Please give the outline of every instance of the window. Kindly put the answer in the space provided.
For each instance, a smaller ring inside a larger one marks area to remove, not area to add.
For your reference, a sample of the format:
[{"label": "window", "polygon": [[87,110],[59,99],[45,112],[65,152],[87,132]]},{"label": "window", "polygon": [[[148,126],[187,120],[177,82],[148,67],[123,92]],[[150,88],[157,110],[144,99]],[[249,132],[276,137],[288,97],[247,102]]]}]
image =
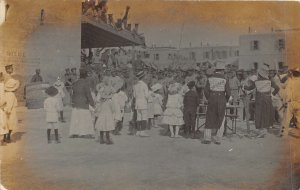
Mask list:
[{"label": "window", "polygon": [[286,49],[285,48],[285,43],[284,39],[279,39],[278,42],[278,47],[279,51]]},{"label": "window", "polygon": [[204,59],[209,59],[209,52],[204,52]]},{"label": "window", "polygon": [[239,56],[239,51],[237,49],[235,52],[235,56]]},{"label": "window", "polygon": [[216,57],[219,59],[221,59],[221,52],[220,51],[216,51]]},{"label": "window", "polygon": [[255,70],[259,69],[258,68],[258,64],[259,63],[255,62],[253,64]]},{"label": "window", "polygon": [[251,42],[251,50],[259,50],[259,41],[255,40]]},{"label": "window", "polygon": [[195,52],[190,52],[190,59],[195,60],[196,59],[196,55]]},{"label": "window", "polygon": [[173,58],[173,55],[169,53],[168,56],[168,58],[169,60]]},{"label": "window", "polygon": [[150,58],[150,54],[145,52],[144,57],[146,58]]},{"label": "window", "polygon": [[154,60],[159,60],[159,54],[154,54]]},{"label": "window", "polygon": [[226,51],[222,51],[222,58],[226,59],[227,57],[227,52]]}]

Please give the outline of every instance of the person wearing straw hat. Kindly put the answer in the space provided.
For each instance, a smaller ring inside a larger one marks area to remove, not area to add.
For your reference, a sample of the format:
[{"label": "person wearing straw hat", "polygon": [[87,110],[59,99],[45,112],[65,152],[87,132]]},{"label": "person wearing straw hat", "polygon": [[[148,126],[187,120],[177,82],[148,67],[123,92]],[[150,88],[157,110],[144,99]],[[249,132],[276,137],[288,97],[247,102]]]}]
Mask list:
[{"label": "person wearing straw hat", "polygon": [[296,127],[299,128],[300,128],[300,91],[299,93],[300,85],[300,68],[298,67],[292,67],[290,70],[290,76],[287,83],[286,90],[286,91],[288,106],[286,118],[284,125],[284,133],[286,137],[288,133],[289,124],[293,117],[296,119]]},{"label": "person wearing straw hat", "polygon": [[225,62],[218,62],[215,67],[215,73],[210,77],[208,79],[204,92],[205,96],[208,101],[208,105],[206,115],[204,135],[204,140],[201,142],[204,144],[211,144],[211,136],[212,130],[217,130],[217,137],[215,140],[215,144],[221,144],[221,139],[223,135],[224,131],[225,115],[226,104],[229,100],[231,96],[230,91],[229,84],[224,75],[225,67]]},{"label": "person wearing straw hat", "polygon": [[11,141],[11,135],[12,131],[16,128],[18,121],[16,108],[18,103],[17,100],[15,93],[15,92],[19,87],[19,81],[12,78],[10,78],[5,84],[4,88],[5,90],[4,96],[6,104],[5,103],[4,112],[6,113],[7,121],[7,127],[9,131],[8,132],[6,135],[5,140],[8,143],[12,142]]},{"label": "person wearing straw hat", "polygon": [[56,143],[60,143],[58,131],[59,126],[58,121],[59,115],[58,115],[60,111],[60,107],[57,97],[56,99],[56,95],[59,93],[58,90],[53,86],[51,86],[45,90],[45,92],[48,96],[49,97],[45,99],[44,104],[44,108],[46,112],[47,131],[47,136],[48,144],[52,143],[51,142],[51,129],[53,129],[54,130]]},{"label": "person wearing straw hat", "polygon": [[[255,106],[255,126],[258,131],[259,129],[259,133],[258,138],[263,138],[266,134],[267,129],[273,126],[274,118],[274,109],[272,104],[271,93],[274,97],[279,91],[279,87],[273,82],[274,81],[269,79],[269,66],[266,64],[262,64],[259,69],[258,72],[258,77],[256,81],[251,81],[251,84],[248,86],[243,86],[244,91],[245,90],[251,90],[256,89]],[[274,89],[272,93],[272,88]]]},{"label": "person wearing straw hat", "polygon": [[147,127],[148,114],[147,111],[147,102],[149,95],[149,90],[147,85],[145,82],[145,75],[144,71],[141,71],[137,73],[136,76],[138,78],[138,82],[134,85],[133,90],[133,96],[135,99],[135,107],[137,114],[137,130],[136,135],[139,136],[143,137],[147,137],[149,136],[145,131]]}]

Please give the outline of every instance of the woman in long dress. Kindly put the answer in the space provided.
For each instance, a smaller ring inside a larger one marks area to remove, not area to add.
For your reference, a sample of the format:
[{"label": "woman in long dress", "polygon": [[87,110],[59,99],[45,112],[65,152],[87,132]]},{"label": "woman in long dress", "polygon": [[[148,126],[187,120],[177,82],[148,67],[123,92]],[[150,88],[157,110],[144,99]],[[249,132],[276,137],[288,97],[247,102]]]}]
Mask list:
[{"label": "woman in long dress", "polygon": [[94,101],[92,97],[91,92],[89,85],[89,81],[85,78],[87,78],[87,72],[85,69],[81,69],[80,72],[80,79],[76,81],[73,85],[72,104],[71,122],[70,126],[70,130],[69,134],[71,138],[82,136],[93,136],[94,134],[94,126],[91,113],[89,109],[94,107],[95,106]]},{"label": "woman in long dress", "polygon": [[[8,131],[6,120],[6,116],[4,111],[3,111],[5,103],[4,94],[4,78],[2,73],[0,73],[0,136],[5,135],[9,132]],[[1,141],[1,145],[4,145],[6,142],[6,135],[5,138]]]},{"label": "woman in long dress", "polygon": [[[255,126],[257,130],[261,133],[257,136],[262,139],[266,134],[267,129],[273,126],[274,118],[274,109],[272,104],[271,93],[274,95],[278,94],[279,88],[273,81],[269,79],[269,71],[268,66],[264,65],[262,65],[258,72],[258,77],[256,81],[251,81],[249,86],[243,86],[244,91],[245,90],[251,90],[256,89],[255,108]],[[274,91],[272,93],[272,89],[273,87]]]}]

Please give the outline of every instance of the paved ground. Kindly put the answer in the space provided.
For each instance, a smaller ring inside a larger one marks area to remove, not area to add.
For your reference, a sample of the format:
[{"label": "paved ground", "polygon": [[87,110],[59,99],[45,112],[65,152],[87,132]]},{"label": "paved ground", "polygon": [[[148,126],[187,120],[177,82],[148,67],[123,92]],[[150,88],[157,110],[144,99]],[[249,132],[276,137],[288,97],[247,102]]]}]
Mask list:
[{"label": "paved ground", "polygon": [[[295,189],[300,188],[298,178],[294,172],[299,172],[299,147],[299,135],[296,129],[293,134],[292,140],[282,140],[270,134],[265,139],[256,139],[240,138],[236,136],[225,137],[222,145],[202,145],[200,140],[174,139],[160,135],[165,128],[158,128],[150,130],[151,138],[141,138],[127,135],[128,126],[124,128],[121,136],[113,136],[115,145],[101,145],[93,139],[72,139],[68,138],[69,123],[64,124],[61,129],[62,139],[62,144],[47,144],[43,120],[44,114],[42,110],[35,110],[27,111],[23,108],[20,112],[20,127],[14,136],[16,142],[1,148],[2,164],[2,184],[10,190],[63,189],[128,189],[132,190],[151,189],[260,189]],[[69,120],[70,110],[66,110],[66,115]]]}]

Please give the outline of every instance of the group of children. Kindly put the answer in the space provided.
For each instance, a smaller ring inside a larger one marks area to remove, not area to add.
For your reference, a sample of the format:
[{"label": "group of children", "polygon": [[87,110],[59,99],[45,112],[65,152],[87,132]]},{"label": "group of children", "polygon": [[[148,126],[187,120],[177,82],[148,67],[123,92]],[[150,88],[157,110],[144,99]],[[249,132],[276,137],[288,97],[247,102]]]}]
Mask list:
[{"label": "group of children", "polygon": [[[92,93],[92,96],[96,104],[95,107],[90,106],[91,115],[92,115],[95,133],[99,135],[99,140],[100,144],[113,144],[113,141],[110,136],[110,132],[112,132],[116,135],[119,135],[123,125],[125,105],[128,99],[127,95],[123,92],[124,82],[121,78],[117,77],[104,77],[103,81],[96,86],[96,93]],[[58,131],[59,125],[59,115],[61,108],[61,103],[60,98],[56,98],[61,95],[59,95],[59,87],[51,86],[45,90],[49,97],[45,100],[44,104],[44,108],[46,112],[47,132],[48,143],[51,143],[51,129],[53,129],[55,133],[55,139],[57,143],[60,143]]]}]

